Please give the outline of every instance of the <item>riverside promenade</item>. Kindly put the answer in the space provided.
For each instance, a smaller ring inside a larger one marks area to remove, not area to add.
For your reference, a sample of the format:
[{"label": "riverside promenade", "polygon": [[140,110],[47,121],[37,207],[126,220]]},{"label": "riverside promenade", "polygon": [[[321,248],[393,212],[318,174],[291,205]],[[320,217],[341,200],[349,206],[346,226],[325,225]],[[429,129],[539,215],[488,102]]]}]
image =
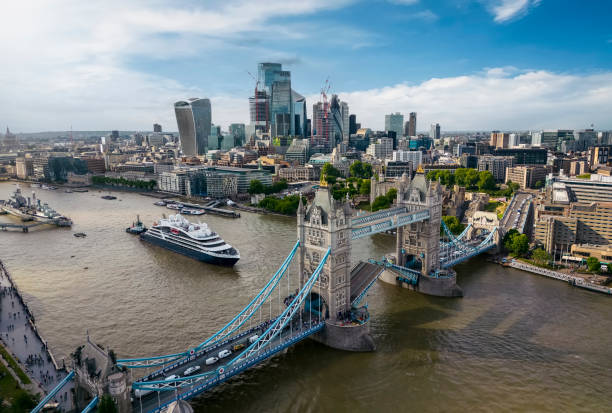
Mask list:
[{"label": "riverside promenade", "polygon": [[[39,334],[34,321],[34,317],[27,306],[8,272],[0,260],[0,338],[3,344],[34,384],[26,389],[35,393],[42,390],[45,394],[49,392],[62,380],[66,377],[67,373],[66,369],[56,363],[46,343]],[[55,397],[54,402],[58,402],[62,411],[71,411],[73,407],[72,393],[73,383],[69,381]],[[40,397],[44,397],[44,393]]]},{"label": "riverside promenade", "polygon": [[512,260],[509,265],[510,267],[534,273],[559,280],[567,282],[571,285],[597,292],[612,295],[612,288],[586,282],[583,278],[577,277],[560,272],[547,269],[528,264],[517,260]]}]

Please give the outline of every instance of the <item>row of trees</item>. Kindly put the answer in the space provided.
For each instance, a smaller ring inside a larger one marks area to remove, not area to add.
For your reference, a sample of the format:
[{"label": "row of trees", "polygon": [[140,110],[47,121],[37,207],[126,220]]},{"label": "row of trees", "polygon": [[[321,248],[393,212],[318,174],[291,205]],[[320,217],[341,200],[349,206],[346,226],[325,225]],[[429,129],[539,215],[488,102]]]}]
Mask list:
[{"label": "row of trees", "polygon": [[489,190],[496,190],[496,185],[495,180],[490,171],[478,171],[472,168],[457,168],[454,174],[448,170],[436,170],[428,172],[426,176],[428,180],[435,180],[446,186],[451,186],[456,184],[471,189],[478,189],[482,191]]},{"label": "row of trees", "polygon": [[120,178],[115,178],[103,176],[93,176],[92,179],[93,184],[98,185],[104,185],[121,186],[137,188],[138,189],[151,190],[155,188],[158,183],[154,180],[145,181],[137,180],[129,180],[122,177]]},{"label": "row of trees", "polygon": [[261,181],[257,180],[251,180],[249,186],[248,193],[252,195],[257,194],[262,194],[262,193],[267,195],[280,192],[288,188],[288,184],[286,180],[280,180],[276,182],[269,186],[265,186]]},{"label": "row of trees", "polygon": [[[291,195],[283,198],[282,199],[277,197],[271,196],[265,197],[263,200],[259,202],[258,206],[267,210],[278,213],[289,215],[295,215],[299,204],[299,195]],[[302,198],[303,203],[306,204],[306,199]]]}]

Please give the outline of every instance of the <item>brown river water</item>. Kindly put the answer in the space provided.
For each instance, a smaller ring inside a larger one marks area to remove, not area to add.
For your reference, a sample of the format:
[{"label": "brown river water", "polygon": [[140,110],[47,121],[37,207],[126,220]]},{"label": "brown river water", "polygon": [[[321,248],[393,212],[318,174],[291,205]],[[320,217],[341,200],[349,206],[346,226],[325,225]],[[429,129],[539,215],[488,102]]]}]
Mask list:
[{"label": "brown river water", "polygon": [[[612,297],[570,287],[564,283],[485,262],[481,257],[456,267],[465,296],[458,299],[434,298],[379,282],[372,287],[367,300],[371,315],[371,331],[378,350],[369,354],[338,351],[307,340],[191,402],[196,411],[301,412],[339,412],[586,411],[612,411]],[[198,343],[224,325],[258,292],[289,252],[296,239],[295,219],[245,213],[239,220],[207,215],[200,218],[241,252],[241,259],[233,269],[211,266],[139,241],[123,231],[139,214],[147,226],[170,210],[152,205],[156,199],[133,193],[116,192],[117,201],[102,200],[100,192],[74,193],[36,189],[37,195],[76,223],[71,229],[36,229],[27,234],[19,232],[0,232],[0,255],[36,317],[38,328],[59,361],[84,342],[87,329],[96,342],[113,348],[120,357],[147,356],[181,351]],[[393,250],[394,237],[379,235],[353,242],[353,260],[377,258]],[[0,182],[0,199],[6,199],[16,185]],[[73,232],[86,232],[86,238],[74,238]],[[23,189],[27,196],[31,191],[27,185]]]}]

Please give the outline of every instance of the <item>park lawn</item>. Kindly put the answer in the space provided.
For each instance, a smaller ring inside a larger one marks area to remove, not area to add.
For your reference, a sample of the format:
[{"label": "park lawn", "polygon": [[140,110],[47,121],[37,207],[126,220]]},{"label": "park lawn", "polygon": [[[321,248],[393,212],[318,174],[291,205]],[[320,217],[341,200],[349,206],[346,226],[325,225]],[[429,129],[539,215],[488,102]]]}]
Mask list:
[{"label": "park lawn", "polygon": [[24,393],[28,393],[26,391],[20,388],[17,382],[10,373],[7,368],[3,363],[0,363],[0,395],[3,400],[13,401],[17,399],[17,397]]},{"label": "park lawn", "polygon": [[14,359],[5,348],[1,343],[0,345],[0,353],[20,379],[23,384],[29,384],[32,382]]},{"label": "park lawn", "polygon": [[484,206],[484,211],[489,212],[496,212],[497,209],[501,202],[495,201],[489,201],[487,205]]}]

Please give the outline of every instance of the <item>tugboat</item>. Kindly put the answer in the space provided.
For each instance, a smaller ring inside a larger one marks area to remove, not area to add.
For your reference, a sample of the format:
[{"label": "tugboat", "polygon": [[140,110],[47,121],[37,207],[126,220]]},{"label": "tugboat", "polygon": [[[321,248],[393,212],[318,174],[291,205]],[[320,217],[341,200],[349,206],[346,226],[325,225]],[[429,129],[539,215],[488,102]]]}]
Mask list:
[{"label": "tugboat", "polygon": [[139,216],[138,214],[136,222],[133,222],[131,227],[126,228],[126,232],[131,234],[135,234],[137,235],[146,232],[147,230],[146,226],[140,221]]}]

